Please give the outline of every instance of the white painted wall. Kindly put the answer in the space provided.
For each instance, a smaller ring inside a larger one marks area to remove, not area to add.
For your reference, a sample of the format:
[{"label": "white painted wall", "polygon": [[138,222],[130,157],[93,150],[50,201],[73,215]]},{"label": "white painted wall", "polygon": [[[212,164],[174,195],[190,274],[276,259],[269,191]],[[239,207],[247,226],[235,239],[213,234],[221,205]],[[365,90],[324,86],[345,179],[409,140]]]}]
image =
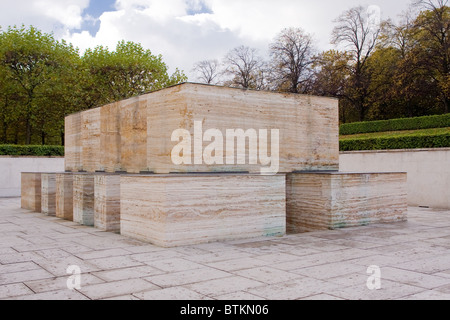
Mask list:
[{"label": "white painted wall", "polygon": [[408,172],[408,204],[411,206],[426,206],[434,208],[450,209],[450,148],[444,148],[442,149],[406,150],[381,151],[345,152],[340,154],[340,171],[345,172]]},{"label": "white painted wall", "polygon": [[21,194],[21,172],[64,172],[64,157],[14,157],[0,156],[0,197],[19,197]]},{"label": "white painted wall", "polygon": [[[409,150],[377,151],[345,152],[340,154],[340,171],[345,172],[408,172],[408,201],[410,206],[427,206],[434,208],[450,209],[450,148],[442,149]],[[20,197],[21,172],[64,172],[64,158],[46,158],[0,157],[0,197]]]}]

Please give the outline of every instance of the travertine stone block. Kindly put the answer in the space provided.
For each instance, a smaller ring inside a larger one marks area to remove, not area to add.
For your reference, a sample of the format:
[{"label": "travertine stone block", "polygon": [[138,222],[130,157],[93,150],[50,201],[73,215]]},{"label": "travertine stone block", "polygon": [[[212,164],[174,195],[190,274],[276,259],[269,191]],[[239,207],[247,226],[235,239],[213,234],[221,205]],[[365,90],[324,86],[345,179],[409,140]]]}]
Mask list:
[{"label": "travertine stone block", "polygon": [[[255,130],[259,135],[259,144],[262,140],[259,130],[267,129],[268,155],[271,150],[271,130],[279,130],[279,173],[289,173],[295,171],[318,170],[338,170],[339,164],[338,99],[292,94],[285,94],[262,91],[244,90],[231,88],[187,83],[159,91],[140,97],[148,100],[148,145],[147,152],[148,170],[156,173],[189,172],[247,171],[251,173],[261,173],[261,161],[254,165],[247,159],[245,165],[238,164],[236,160],[234,165],[227,163],[225,151],[223,157],[223,165],[219,164],[207,165],[204,160],[202,164],[195,164],[194,153],[194,139],[202,140],[202,136],[195,136],[195,122],[201,122],[203,134],[210,129],[218,129],[224,137],[224,150],[226,151],[226,130]],[[190,131],[192,142],[192,165],[174,165],[171,158],[171,151],[178,142],[171,142],[171,135],[175,129],[184,129]],[[203,142],[200,147],[203,151],[211,142]],[[246,155],[249,155],[249,143],[247,138]],[[235,155],[239,152],[235,143]]]},{"label": "travertine stone block", "polygon": [[101,133],[100,137],[101,145],[101,167],[107,172],[114,172],[122,170],[121,165],[121,144],[120,121],[120,114],[119,103],[113,103],[101,108]]},{"label": "travertine stone block", "polygon": [[56,217],[67,220],[73,221],[73,173],[57,173],[56,176]]},{"label": "travertine stone block", "polygon": [[131,173],[139,173],[147,170],[147,99],[140,97],[135,97],[119,103],[120,115],[120,129],[121,143],[120,147],[121,155],[121,162],[122,170]]},{"label": "travertine stone block", "polygon": [[24,209],[31,210],[37,212],[41,212],[41,173],[22,173],[21,178],[21,207]]},{"label": "travertine stone block", "polygon": [[46,215],[52,216],[56,216],[56,173],[42,173],[41,180],[41,212]]},{"label": "travertine stone block", "polygon": [[81,117],[82,130],[81,133],[82,155],[81,159],[83,171],[90,172],[100,171],[104,170],[104,166],[101,162],[102,157],[101,150],[101,146],[100,115],[101,108],[96,108],[82,112]]},{"label": "travertine stone block", "polygon": [[266,236],[277,236],[285,234],[286,224],[286,218],[285,175],[266,176],[246,174],[213,174],[195,175],[190,174],[186,175],[121,176],[121,234],[127,236],[165,247],[171,247],[218,241]]},{"label": "travertine stone block", "polygon": [[82,170],[82,145],[81,134],[82,130],[81,121],[81,113],[78,113],[67,116],[65,120],[65,170],[70,171],[76,172]]},{"label": "travertine stone block", "polygon": [[[338,113],[338,99],[302,95],[248,90],[189,83],[179,85],[118,102],[70,116],[66,118],[66,127],[67,151],[66,170],[93,172],[97,171],[139,173],[143,171],[152,171],[159,174],[195,172],[240,172],[261,173],[261,168],[268,165],[262,163],[261,156],[272,155],[272,130],[279,130],[279,173],[310,170],[339,170]],[[239,152],[237,138],[234,143],[235,161],[228,161],[227,130],[238,130],[257,135],[257,143],[261,146],[263,136],[267,142],[267,153],[260,148],[254,158],[250,162],[250,139],[246,138],[245,149],[245,164],[239,163],[236,157]],[[180,141],[172,141],[172,135],[177,129],[187,130],[191,136],[191,164],[178,165],[173,163],[172,152]],[[223,161],[215,161],[211,165],[203,157],[203,153],[213,140],[203,135],[211,128],[223,135]],[[195,130],[195,123],[201,123],[201,130]]]},{"label": "travertine stone block", "polygon": [[104,231],[113,232],[120,232],[120,175],[100,174],[95,175],[95,186],[94,190],[95,194],[94,213],[94,226]]},{"label": "travertine stone block", "polygon": [[94,174],[89,174],[77,173],[73,175],[73,221],[82,225],[90,226],[94,226]]},{"label": "travertine stone block", "polygon": [[292,233],[305,232],[317,230],[345,228],[379,223],[407,221],[407,202],[406,173],[336,173],[295,173],[287,175],[287,186],[286,190],[287,204],[287,230]]}]

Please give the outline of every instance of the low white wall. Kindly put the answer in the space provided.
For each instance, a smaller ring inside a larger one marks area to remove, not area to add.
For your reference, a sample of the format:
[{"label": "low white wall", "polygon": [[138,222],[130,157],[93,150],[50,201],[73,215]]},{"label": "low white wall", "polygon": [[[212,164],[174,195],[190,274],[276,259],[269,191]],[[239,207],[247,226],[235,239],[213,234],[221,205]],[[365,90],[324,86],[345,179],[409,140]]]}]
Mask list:
[{"label": "low white wall", "polygon": [[408,204],[411,206],[426,206],[434,208],[450,209],[450,148],[437,149],[402,150],[384,151],[345,152],[340,154],[340,171],[345,172],[408,172]]},{"label": "low white wall", "polygon": [[[342,152],[340,156],[340,171],[345,172],[408,172],[408,201],[410,206],[427,206],[434,208],[450,209],[450,148],[442,149],[407,150]],[[0,157],[0,197],[18,197],[21,193],[21,172],[64,172],[64,158],[18,157]]]},{"label": "low white wall", "polygon": [[21,172],[64,172],[64,157],[14,157],[0,156],[0,197],[19,197],[21,194]]}]

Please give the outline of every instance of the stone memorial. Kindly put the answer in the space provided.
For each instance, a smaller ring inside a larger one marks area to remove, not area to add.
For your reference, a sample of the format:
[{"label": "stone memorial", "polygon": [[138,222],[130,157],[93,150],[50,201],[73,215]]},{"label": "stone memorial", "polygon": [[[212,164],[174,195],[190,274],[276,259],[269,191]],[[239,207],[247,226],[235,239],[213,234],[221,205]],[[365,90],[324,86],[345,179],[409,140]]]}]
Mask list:
[{"label": "stone memorial", "polygon": [[[406,173],[381,173],[367,174],[339,172],[339,138],[338,99],[293,94],[248,90],[190,83],[178,85],[71,115],[66,118],[66,137],[65,174],[56,174],[56,216],[69,219],[72,211],[74,222],[117,233],[165,247],[265,236],[282,236],[287,232],[303,232],[406,220]],[[23,207],[36,210],[39,196],[33,191],[38,184],[41,191],[41,175],[23,174]]]}]

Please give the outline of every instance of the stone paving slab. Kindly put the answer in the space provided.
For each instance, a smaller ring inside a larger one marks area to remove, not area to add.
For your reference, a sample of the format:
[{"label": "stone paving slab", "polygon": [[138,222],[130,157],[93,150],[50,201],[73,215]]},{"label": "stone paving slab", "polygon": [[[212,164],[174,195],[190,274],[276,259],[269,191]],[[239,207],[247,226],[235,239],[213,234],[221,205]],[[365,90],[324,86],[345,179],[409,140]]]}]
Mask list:
[{"label": "stone paving slab", "polygon": [[[296,299],[315,300],[450,300],[450,211],[419,208],[409,208],[409,222],[373,225],[365,227],[316,232],[280,237],[213,243],[166,249],[93,228],[21,209],[19,198],[0,199],[0,299],[13,300],[172,300],[292,300]],[[370,266],[378,266],[380,273],[380,290],[370,290],[367,285],[373,275],[367,272]],[[75,275],[66,271],[69,266],[78,266],[80,270],[80,288],[68,289],[67,282]]]}]

